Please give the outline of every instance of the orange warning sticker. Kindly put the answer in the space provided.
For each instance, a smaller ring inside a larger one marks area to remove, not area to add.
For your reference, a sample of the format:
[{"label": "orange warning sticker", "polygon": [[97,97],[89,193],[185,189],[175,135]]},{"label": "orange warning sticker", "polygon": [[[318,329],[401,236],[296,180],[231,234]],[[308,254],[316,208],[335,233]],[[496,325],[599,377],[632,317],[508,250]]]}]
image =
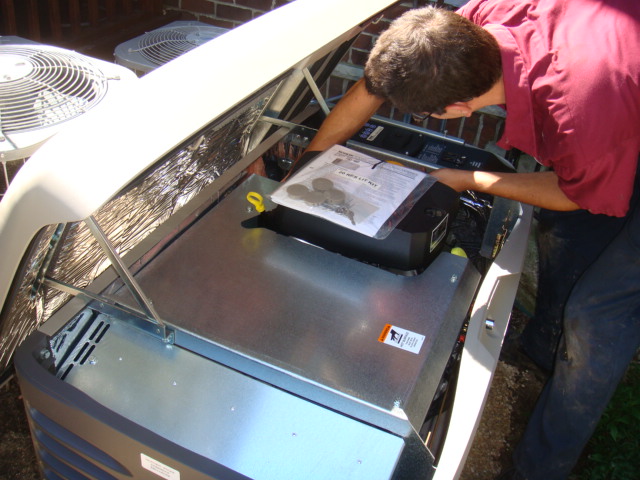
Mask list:
[{"label": "orange warning sticker", "polygon": [[386,324],[377,340],[383,343],[389,345],[414,353],[418,354],[425,339],[425,336],[390,324]]},{"label": "orange warning sticker", "polygon": [[392,326],[391,324],[386,324],[381,333],[377,341],[384,342]]}]

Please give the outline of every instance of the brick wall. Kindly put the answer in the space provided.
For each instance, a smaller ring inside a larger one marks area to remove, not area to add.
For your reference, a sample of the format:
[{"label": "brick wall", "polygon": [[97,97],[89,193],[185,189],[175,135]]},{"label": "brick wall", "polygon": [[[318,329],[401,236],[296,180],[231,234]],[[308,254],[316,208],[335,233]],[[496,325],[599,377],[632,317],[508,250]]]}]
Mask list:
[{"label": "brick wall", "polygon": [[[296,0],[164,0],[165,10],[179,12],[185,20],[195,20],[225,28],[233,28],[281,6]],[[359,68],[365,64],[369,52],[379,34],[386,29],[391,21],[409,9],[426,5],[435,2],[428,0],[409,0],[398,2],[386,10],[382,19],[369,25],[366,29],[355,41],[353,45],[341,61]],[[353,83],[353,78],[338,79],[334,79],[325,86],[325,95],[329,98],[339,95],[345,92],[349,85]]]},{"label": "brick wall", "polygon": [[[296,0],[164,0],[165,10],[179,12],[184,20],[195,20],[225,28],[233,28],[290,2]],[[358,69],[365,64],[368,54],[378,35],[387,28],[390,22],[409,9],[416,8],[431,4],[443,4],[443,0],[400,0],[383,12],[384,16],[378,21],[370,23],[357,39],[341,61],[348,66],[345,76],[334,76],[322,87],[325,98],[332,99],[344,93],[358,79]],[[487,143],[495,141],[500,136],[503,125],[503,119],[492,115],[476,114],[470,118],[443,122],[431,118],[423,125],[427,128],[463,138],[466,142],[485,147]],[[390,105],[384,105],[377,114],[399,120],[403,119],[403,115],[394,110]],[[466,0],[445,0],[451,4],[463,4]],[[351,69],[352,75],[347,72]]]},{"label": "brick wall", "polygon": [[251,20],[269,11],[295,0],[164,0],[165,9],[181,12],[185,20],[195,20],[225,28],[232,28]]},{"label": "brick wall", "polygon": [[[225,28],[233,28],[288,3],[296,0],[164,0],[164,6],[166,10],[180,12],[185,20],[195,20]],[[406,10],[434,2],[427,0],[410,0],[408,1],[400,1],[385,11],[385,16],[382,21],[371,25],[367,30],[358,40],[350,53],[348,60],[360,65],[364,63],[367,54],[376,36],[385,29],[388,23]]]}]

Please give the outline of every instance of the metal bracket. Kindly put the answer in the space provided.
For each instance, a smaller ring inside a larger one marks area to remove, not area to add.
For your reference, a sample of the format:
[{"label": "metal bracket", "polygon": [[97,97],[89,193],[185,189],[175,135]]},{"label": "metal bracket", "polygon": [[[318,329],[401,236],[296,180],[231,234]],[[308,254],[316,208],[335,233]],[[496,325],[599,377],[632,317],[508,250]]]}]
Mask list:
[{"label": "metal bracket", "polygon": [[329,115],[330,110],[315,81],[309,70],[306,67],[301,70],[311,90],[319,104],[325,115]]},{"label": "metal bracket", "polygon": [[[175,334],[173,330],[169,328],[164,328],[148,317],[141,311],[108,298],[103,295],[94,293],[89,291],[49,277],[45,277],[42,284],[70,295],[83,298],[87,301],[96,303],[101,311],[111,316],[115,316],[129,324],[156,337],[160,338],[163,342],[171,344],[175,342]],[[117,312],[123,312],[128,315],[124,317],[117,315]]]},{"label": "metal bracket", "polygon": [[42,259],[36,276],[31,287],[31,292],[30,296],[31,300],[34,300],[44,283],[48,269],[55,253],[65,228],[65,224],[58,224],[49,241],[46,253]]},{"label": "metal bracket", "polygon": [[147,319],[151,321],[155,326],[154,330],[162,337],[165,342],[170,342],[172,337],[171,333],[166,326],[155,309],[151,300],[146,296],[137,282],[115,250],[105,233],[101,228],[94,217],[90,216],[84,221],[100,246],[107,256],[116,272],[124,283],[138,304],[142,309]]},{"label": "metal bracket", "polygon": [[259,120],[281,127],[291,130],[295,128],[299,127],[299,125],[293,122],[283,120],[276,118],[262,115]]}]

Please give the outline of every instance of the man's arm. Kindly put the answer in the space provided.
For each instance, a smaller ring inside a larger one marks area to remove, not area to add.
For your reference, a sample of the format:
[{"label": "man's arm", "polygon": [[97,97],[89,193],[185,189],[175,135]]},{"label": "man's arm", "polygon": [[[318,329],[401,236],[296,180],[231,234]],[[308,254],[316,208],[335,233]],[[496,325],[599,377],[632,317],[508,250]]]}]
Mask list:
[{"label": "man's arm", "polygon": [[526,173],[501,173],[447,169],[441,169],[430,173],[437,179],[458,191],[471,190],[503,197],[552,210],[566,211],[576,210],[582,208],[568,198],[559,187],[557,175],[551,171]]},{"label": "man's arm", "polygon": [[355,83],[332,110],[307,148],[306,151],[323,151],[336,144],[343,143],[356,133],[377,110],[384,103],[384,99],[370,94],[366,88],[364,78]]}]

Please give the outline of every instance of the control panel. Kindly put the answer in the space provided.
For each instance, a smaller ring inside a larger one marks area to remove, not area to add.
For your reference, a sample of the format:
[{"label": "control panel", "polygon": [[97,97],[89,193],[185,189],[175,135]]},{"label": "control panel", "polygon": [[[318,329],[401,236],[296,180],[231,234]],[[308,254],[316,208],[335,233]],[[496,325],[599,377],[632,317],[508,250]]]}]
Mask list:
[{"label": "control panel", "polygon": [[490,152],[466,144],[460,139],[442,136],[434,132],[411,125],[394,122],[371,120],[365,124],[363,128],[346,143],[348,147],[378,156],[382,156],[386,159],[423,165],[431,169],[444,168],[455,168],[468,170],[513,171],[513,167],[509,163]]}]

